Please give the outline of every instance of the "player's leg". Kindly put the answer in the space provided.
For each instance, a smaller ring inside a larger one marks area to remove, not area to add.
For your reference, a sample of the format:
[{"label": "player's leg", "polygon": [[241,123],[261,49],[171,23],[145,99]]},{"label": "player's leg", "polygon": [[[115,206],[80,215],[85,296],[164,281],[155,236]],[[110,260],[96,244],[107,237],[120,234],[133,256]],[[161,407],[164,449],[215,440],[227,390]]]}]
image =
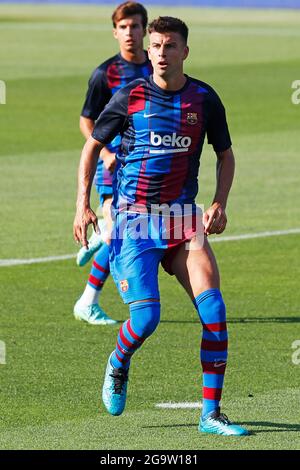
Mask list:
[{"label": "player's leg", "polygon": [[201,247],[195,238],[190,243],[188,250],[184,243],[177,252],[171,265],[172,270],[191,298],[195,306],[202,324],[203,330],[200,355],[203,373],[203,407],[199,427],[199,431],[228,435],[244,435],[248,432],[239,426],[232,424],[224,414],[220,413],[220,403],[224,381],[224,377],[227,360],[227,347],[228,341],[226,319],[226,308],[220,290],[220,279],[216,260],[206,237]]},{"label": "player's leg", "polygon": [[124,410],[126,404],[128,376],[131,358],[136,351],[141,347],[143,343],[155,330],[159,323],[160,317],[160,303],[159,299],[147,299],[129,304],[130,318],[123,323],[119,332],[115,349],[109,357],[107,365],[102,394],[103,402],[109,413],[113,415],[120,415]]},{"label": "player's leg", "polygon": [[130,317],[121,326],[117,339],[116,347],[109,357],[104,382],[102,396],[105,407],[112,415],[120,415],[125,409],[128,374],[131,358],[144,342],[155,330],[159,323],[160,317],[160,301],[158,285],[158,266],[163,253],[157,249],[149,249],[148,240],[133,240],[129,239],[117,240],[113,239],[111,253],[111,271],[115,282],[122,298],[125,303],[129,304]]},{"label": "player's leg", "polygon": [[130,365],[131,358],[134,353],[142,344],[155,330],[159,322],[160,316],[160,303],[159,299],[145,299],[129,304],[130,318],[124,322],[120,329],[115,349],[111,357],[111,362],[114,367],[128,369]]},{"label": "player's leg", "polygon": [[112,197],[109,195],[105,195],[103,203],[103,215],[105,223],[105,226],[109,228],[103,236],[103,243],[95,256],[85,289],[82,295],[75,305],[74,308],[74,314],[76,318],[86,321],[91,324],[98,325],[116,324],[116,321],[107,316],[99,304],[99,298],[105,282],[110,272],[109,261],[109,248],[112,223],[111,214],[111,207]]}]

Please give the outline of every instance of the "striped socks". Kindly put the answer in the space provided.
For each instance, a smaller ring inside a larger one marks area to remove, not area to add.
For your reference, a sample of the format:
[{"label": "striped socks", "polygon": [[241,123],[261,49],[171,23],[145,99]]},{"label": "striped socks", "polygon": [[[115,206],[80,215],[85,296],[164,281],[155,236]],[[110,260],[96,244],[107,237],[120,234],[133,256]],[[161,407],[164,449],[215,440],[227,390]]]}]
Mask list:
[{"label": "striped socks", "polygon": [[228,340],[226,322],[226,309],[219,289],[208,289],[195,298],[194,302],[203,326],[203,332],[201,346],[201,361],[203,372],[203,399],[202,418],[219,407],[222,391],[227,358],[227,350]]},{"label": "striped socks", "polygon": [[93,262],[91,271],[89,275],[88,282],[79,302],[83,306],[88,306],[93,304],[98,303],[98,299],[101,291],[106,280],[109,275],[110,271],[109,264],[109,246],[104,242],[98,251]]},{"label": "striped socks", "polygon": [[154,331],[159,323],[160,319],[160,302],[153,302],[148,301],[144,302],[139,302],[130,304],[130,319],[124,322],[119,332],[115,351],[112,355],[111,360],[112,367],[129,369],[131,357],[138,348],[142,345],[146,338],[150,336]]}]

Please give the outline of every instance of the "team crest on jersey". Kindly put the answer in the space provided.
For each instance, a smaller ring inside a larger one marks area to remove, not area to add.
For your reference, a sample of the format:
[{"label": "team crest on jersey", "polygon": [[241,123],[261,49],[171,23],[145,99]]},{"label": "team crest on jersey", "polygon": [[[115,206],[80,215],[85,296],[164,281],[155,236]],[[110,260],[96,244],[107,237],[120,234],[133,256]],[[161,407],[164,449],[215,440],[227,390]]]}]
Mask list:
[{"label": "team crest on jersey", "polygon": [[127,292],[127,291],[129,287],[128,281],[125,279],[126,280],[121,280],[120,283],[120,287],[122,292]]},{"label": "team crest on jersey", "polygon": [[187,122],[192,125],[196,124],[198,121],[198,117],[197,113],[187,113]]}]

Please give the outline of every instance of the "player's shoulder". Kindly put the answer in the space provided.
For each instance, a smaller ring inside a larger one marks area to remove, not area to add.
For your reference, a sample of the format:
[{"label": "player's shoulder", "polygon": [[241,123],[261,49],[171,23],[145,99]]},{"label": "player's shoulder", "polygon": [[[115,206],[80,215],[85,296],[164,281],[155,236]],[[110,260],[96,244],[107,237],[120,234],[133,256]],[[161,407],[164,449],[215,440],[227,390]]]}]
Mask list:
[{"label": "player's shoulder", "polygon": [[119,94],[127,95],[131,94],[135,90],[139,89],[139,90],[147,88],[149,85],[149,77],[141,77],[133,80],[129,83],[116,92]]},{"label": "player's shoulder", "polygon": [[91,80],[99,79],[106,75],[108,70],[110,66],[117,64],[120,60],[120,58],[119,54],[116,54],[97,66],[93,71],[91,75]]},{"label": "player's shoulder", "polygon": [[121,60],[120,55],[119,53],[111,57],[106,60],[97,67],[100,70],[106,71],[109,66],[113,64],[117,64]]},{"label": "player's shoulder", "polygon": [[218,96],[217,92],[215,90],[212,86],[207,83],[203,81],[193,77],[189,77],[190,82],[194,84],[199,89],[197,90],[201,93],[206,93],[210,96],[214,97]]}]

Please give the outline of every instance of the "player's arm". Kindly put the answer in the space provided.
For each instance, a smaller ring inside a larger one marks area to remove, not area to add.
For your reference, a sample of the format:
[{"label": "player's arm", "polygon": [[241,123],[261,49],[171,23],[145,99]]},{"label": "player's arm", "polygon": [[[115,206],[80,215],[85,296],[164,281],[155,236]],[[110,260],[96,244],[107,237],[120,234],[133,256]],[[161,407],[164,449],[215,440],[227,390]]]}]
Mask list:
[{"label": "player's arm", "polygon": [[73,226],[73,234],[76,242],[81,242],[82,245],[88,247],[87,236],[87,229],[89,224],[93,224],[95,232],[98,232],[97,217],[90,207],[90,195],[93,178],[95,174],[99,153],[104,145],[90,136],[86,142],[83,148],[78,170],[78,187],[77,194],[76,213]]},{"label": "player's arm", "polygon": [[81,133],[82,133],[86,140],[88,140],[88,139],[92,133],[94,126],[95,123],[93,119],[86,117],[81,115],[79,124]]},{"label": "player's arm", "polygon": [[128,98],[128,87],[117,92],[100,115],[95,124],[92,134],[86,142],[83,148],[79,165],[78,174],[77,208],[73,226],[73,234],[76,242],[81,242],[83,246],[88,247],[87,236],[87,229],[89,224],[93,224],[95,231],[98,232],[97,217],[90,207],[90,195],[93,178],[95,173],[99,154],[103,147],[113,140],[116,135],[126,128],[127,124]]},{"label": "player's arm", "polygon": [[105,146],[106,147],[103,147],[100,153],[100,158],[103,160],[105,168],[112,173],[113,173],[114,170],[116,165],[116,153],[112,152]]},{"label": "player's arm", "polygon": [[[100,154],[100,158],[103,160],[105,168],[112,173],[113,173],[116,163],[115,153],[111,152],[106,146],[101,150]],[[80,129],[86,140],[90,137],[93,131],[95,123],[93,119],[88,118],[84,116],[80,116]]]},{"label": "player's arm", "polygon": [[212,205],[209,208],[204,214],[203,219],[204,227],[204,231],[207,235],[215,233],[217,234],[221,233],[225,230],[227,222],[226,209],[227,201],[234,177],[235,163],[234,155],[231,147],[224,151],[216,152],[217,158],[216,183],[216,190]]},{"label": "player's arm", "polygon": [[[97,68],[93,73],[89,81],[88,89],[81,114],[79,124],[80,130],[87,141],[93,131],[96,120],[111,97],[111,92],[108,87],[106,74],[101,69]],[[110,171],[113,172],[115,165],[115,153],[110,152],[108,148],[105,146],[100,155],[104,162],[105,167]]]},{"label": "player's arm", "polygon": [[225,109],[218,95],[211,89],[210,100],[210,111],[207,130],[208,142],[213,145],[214,150],[217,156],[216,189],[212,204],[203,215],[204,231],[207,235],[215,233],[217,234],[221,233],[225,230],[227,222],[226,212],[225,212],[229,193],[232,183],[234,175],[235,162],[233,152],[231,146],[232,145],[227,123]]}]

